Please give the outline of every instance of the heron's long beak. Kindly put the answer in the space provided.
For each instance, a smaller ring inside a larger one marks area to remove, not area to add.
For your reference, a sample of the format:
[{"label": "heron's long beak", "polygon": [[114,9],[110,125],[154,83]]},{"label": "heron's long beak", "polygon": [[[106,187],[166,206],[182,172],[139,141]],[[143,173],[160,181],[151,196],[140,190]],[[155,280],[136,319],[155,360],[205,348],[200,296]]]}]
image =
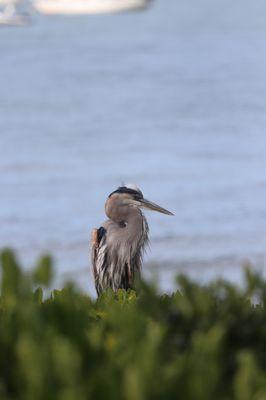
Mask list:
[{"label": "heron's long beak", "polygon": [[171,212],[150,201],[146,199],[141,199],[140,201],[139,199],[140,206],[147,209],[159,212],[168,215],[173,215],[171,216],[175,215]]}]

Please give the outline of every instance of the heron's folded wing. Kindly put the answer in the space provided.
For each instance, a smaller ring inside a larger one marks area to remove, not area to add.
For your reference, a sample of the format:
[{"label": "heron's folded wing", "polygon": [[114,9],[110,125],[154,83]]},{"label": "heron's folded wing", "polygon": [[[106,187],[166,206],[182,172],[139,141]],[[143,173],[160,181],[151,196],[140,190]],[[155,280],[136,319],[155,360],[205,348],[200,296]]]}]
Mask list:
[{"label": "heron's folded wing", "polygon": [[106,249],[105,240],[106,230],[103,226],[98,229],[93,229],[92,233],[91,242],[91,257],[94,279],[97,292],[98,292],[99,288],[98,289],[99,283],[99,275],[102,270],[103,270],[106,256]]}]

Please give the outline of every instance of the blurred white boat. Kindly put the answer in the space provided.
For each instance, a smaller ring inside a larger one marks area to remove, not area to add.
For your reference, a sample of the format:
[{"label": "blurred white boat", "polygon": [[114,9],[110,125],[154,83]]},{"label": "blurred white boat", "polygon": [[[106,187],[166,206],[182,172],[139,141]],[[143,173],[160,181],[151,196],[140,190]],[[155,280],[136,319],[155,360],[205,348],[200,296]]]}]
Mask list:
[{"label": "blurred white boat", "polygon": [[4,8],[0,12],[0,27],[1,25],[14,26],[21,26],[28,25],[30,21],[29,15],[27,14],[18,12],[17,7],[20,1],[0,0],[0,4],[1,8]]},{"label": "blurred white boat", "polygon": [[151,1],[152,0],[36,0],[33,5],[37,11],[43,14],[62,14],[66,15],[85,14],[93,14],[116,13],[138,10],[146,8]]}]

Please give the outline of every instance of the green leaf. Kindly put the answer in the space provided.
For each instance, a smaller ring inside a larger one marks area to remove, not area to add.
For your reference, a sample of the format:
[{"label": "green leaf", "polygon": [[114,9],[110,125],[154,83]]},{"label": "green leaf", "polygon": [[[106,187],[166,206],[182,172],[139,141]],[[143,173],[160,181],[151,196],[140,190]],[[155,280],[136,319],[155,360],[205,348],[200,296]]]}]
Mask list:
[{"label": "green leaf", "polygon": [[48,287],[50,286],[53,276],[53,272],[52,261],[51,257],[47,255],[46,255],[42,257],[41,257],[38,263],[36,268],[33,272],[33,280],[35,284],[39,284]]}]

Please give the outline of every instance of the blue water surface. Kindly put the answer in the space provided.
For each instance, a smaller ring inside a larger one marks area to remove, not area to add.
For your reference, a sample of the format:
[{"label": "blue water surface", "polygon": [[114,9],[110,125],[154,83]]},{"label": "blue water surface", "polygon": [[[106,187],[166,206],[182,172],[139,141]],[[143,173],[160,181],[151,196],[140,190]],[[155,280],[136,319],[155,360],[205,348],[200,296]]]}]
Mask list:
[{"label": "blue water surface", "polygon": [[67,279],[73,279],[86,290],[93,293],[92,277],[89,273],[88,246],[90,230],[100,225],[105,218],[104,207],[105,197],[122,182],[132,182],[139,185],[146,197],[173,211],[175,218],[153,213],[147,214],[151,232],[151,248],[146,255],[144,273],[150,277],[156,276],[163,291],[174,288],[174,276],[179,272],[185,272],[199,281],[205,281],[219,275],[240,282],[242,264],[250,260],[257,269],[266,270],[266,47],[265,2],[244,0],[214,2],[210,0],[157,0],[147,12],[108,16],[53,17],[35,16],[30,27],[0,28],[0,246],[10,246],[16,249],[26,268],[30,268],[38,254],[49,251],[55,256],[58,287]]}]

